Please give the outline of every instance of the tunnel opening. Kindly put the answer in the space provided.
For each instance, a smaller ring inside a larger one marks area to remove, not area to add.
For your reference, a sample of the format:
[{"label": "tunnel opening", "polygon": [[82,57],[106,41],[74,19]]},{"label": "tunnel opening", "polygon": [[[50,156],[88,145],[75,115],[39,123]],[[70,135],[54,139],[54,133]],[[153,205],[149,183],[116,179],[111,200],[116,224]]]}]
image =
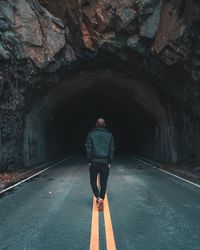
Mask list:
[{"label": "tunnel opening", "polygon": [[67,152],[80,152],[84,153],[84,144],[88,133],[95,125],[96,120],[100,117],[103,117],[106,121],[107,128],[113,133],[115,139],[116,149],[116,153],[130,153],[139,154],[147,145],[155,128],[156,121],[147,111],[136,102],[134,100],[126,101],[127,96],[115,96],[104,86],[100,86],[103,90],[96,88],[91,89],[89,92],[78,95],[72,98],[72,100],[64,100],[59,106],[54,114],[47,119],[46,128],[45,139],[48,143],[48,155],[54,158],[64,155]]},{"label": "tunnel opening", "polygon": [[24,160],[26,165],[33,165],[50,160],[59,158],[69,153],[85,153],[85,142],[87,134],[94,127],[97,118],[102,117],[106,120],[107,127],[114,135],[116,147],[116,154],[123,153],[128,153],[140,155],[144,155],[165,160],[175,157],[171,153],[174,145],[169,126],[169,117],[165,109],[161,104],[159,95],[149,83],[141,81],[137,79],[129,79],[124,75],[118,74],[107,70],[107,71],[92,72],[88,75],[76,76],[70,80],[65,80],[47,94],[46,96],[35,103],[27,116],[26,127],[24,137]]}]

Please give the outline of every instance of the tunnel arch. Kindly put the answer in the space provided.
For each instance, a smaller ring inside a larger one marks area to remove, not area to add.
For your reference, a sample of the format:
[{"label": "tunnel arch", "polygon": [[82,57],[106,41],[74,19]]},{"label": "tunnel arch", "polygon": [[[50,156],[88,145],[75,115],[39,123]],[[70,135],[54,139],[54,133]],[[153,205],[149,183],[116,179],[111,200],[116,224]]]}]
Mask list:
[{"label": "tunnel arch", "polygon": [[[24,149],[23,151],[24,165],[28,166],[37,164],[64,155],[68,150],[63,147],[66,151],[62,152],[59,148],[63,144],[57,140],[58,131],[65,131],[60,124],[65,124],[67,131],[70,117],[70,128],[73,128],[79,122],[76,118],[84,114],[88,123],[84,123],[85,128],[84,135],[89,130],[98,116],[106,116],[108,123],[108,127],[116,133],[117,143],[123,145],[122,140],[123,133],[129,132],[126,136],[129,146],[129,152],[132,152],[130,141],[132,135],[132,142],[137,137],[137,125],[140,136],[146,135],[147,139],[143,138],[143,146],[141,142],[140,153],[159,159],[176,161],[175,139],[173,135],[173,126],[169,112],[161,103],[161,98],[155,88],[149,82],[141,80],[135,77],[130,77],[123,73],[111,70],[95,70],[76,73],[72,77],[63,79],[60,83],[50,90],[44,97],[32,102],[31,107],[26,117],[26,123],[24,133]],[[121,122],[118,128],[115,124],[120,116],[127,120],[123,126]],[[136,149],[136,142],[133,142],[132,147]],[[135,132],[131,131],[131,126],[136,130]],[[79,143],[83,145],[83,138]],[[137,139],[138,146],[140,144],[139,139]],[[93,106],[93,112],[89,109]],[[76,114],[72,114],[73,108]],[[53,135],[52,139],[47,139]],[[55,153],[56,149],[60,152]],[[84,109],[89,111],[85,113]],[[54,147],[48,146],[53,144]],[[81,130],[80,126],[77,130]],[[146,123],[149,122],[149,127]],[[121,136],[119,135],[121,130]]]}]

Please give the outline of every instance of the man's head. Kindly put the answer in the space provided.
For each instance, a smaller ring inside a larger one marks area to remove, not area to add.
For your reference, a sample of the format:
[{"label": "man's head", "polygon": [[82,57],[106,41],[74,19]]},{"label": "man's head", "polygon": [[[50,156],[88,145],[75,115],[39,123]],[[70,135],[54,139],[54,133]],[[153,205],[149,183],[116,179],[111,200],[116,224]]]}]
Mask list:
[{"label": "man's head", "polygon": [[98,120],[97,118],[96,125],[98,127],[105,127],[106,123],[105,125],[105,120],[103,118],[99,118]]}]

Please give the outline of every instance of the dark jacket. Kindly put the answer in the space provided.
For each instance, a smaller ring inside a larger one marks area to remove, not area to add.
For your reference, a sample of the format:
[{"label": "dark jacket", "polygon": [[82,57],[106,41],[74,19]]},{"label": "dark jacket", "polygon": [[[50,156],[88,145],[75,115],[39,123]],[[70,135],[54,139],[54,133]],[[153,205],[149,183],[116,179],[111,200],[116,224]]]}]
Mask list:
[{"label": "dark jacket", "polygon": [[106,128],[96,127],[87,135],[86,147],[87,157],[90,163],[104,163],[108,164],[111,163],[114,157],[114,140],[112,135]]}]

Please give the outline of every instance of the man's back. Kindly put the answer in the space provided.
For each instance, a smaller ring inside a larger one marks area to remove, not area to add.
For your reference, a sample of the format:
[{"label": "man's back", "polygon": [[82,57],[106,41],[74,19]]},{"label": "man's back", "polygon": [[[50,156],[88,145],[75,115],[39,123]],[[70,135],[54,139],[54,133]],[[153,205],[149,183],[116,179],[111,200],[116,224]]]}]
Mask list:
[{"label": "man's back", "polygon": [[[89,161],[90,181],[94,196],[95,196],[99,211],[103,211],[103,199],[104,201],[107,186],[107,182],[109,174],[111,163],[113,159],[114,153],[114,140],[112,134],[105,128],[106,124],[105,125],[105,120],[101,118],[99,118],[96,122],[96,127],[88,134],[86,144],[86,148],[87,156]],[[100,191],[98,186],[97,185],[97,178],[98,174],[100,178],[100,187],[101,185]]]},{"label": "man's back", "polygon": [[109,164],[113,160],[114,148],[114,140],[112,135],[108,130],[103,127],[95,127],[88,135],[86,145],[87,156],[89,161],[93,163],[104,163]]}]

